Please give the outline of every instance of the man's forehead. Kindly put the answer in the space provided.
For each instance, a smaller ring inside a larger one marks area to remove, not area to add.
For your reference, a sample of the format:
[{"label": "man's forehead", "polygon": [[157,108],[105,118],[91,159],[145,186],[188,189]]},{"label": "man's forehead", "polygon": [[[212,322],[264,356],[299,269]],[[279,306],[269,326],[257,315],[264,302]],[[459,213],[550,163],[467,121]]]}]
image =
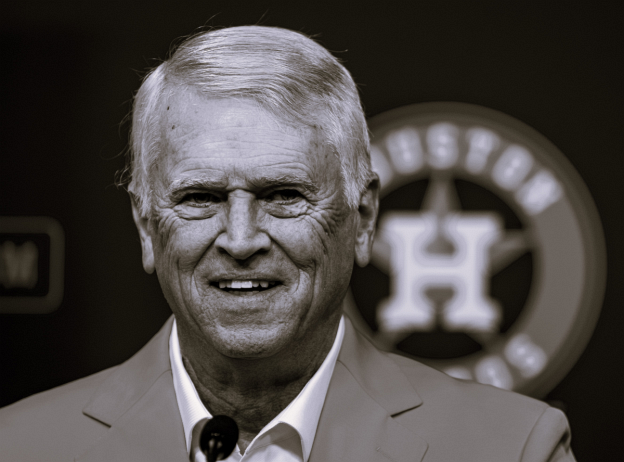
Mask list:
[{"label": "man's forehead", "polygon": [[249,142],[251,136],[257,137],[257,142],[264,140],[271,144],[277,136],[282,141],[307,149],[322,150],[327,148],[326,138],[323,129],[314,122],[315,116],[311,114],[309,124],[304,124],[291,120],[285,116],[280,118],[250,98],[214,98],[191,91],[175,90],[161,105],[161,115],[158,129],[166,150],[179,149],[194,140],[222,142],[240,140]]},{"label": "man's forehead", "polygon": [[317,129],[281,123],[274,116],[254,102],[247,99],[227,98],[208,98],[195,92],[178,90],[173,92],[165,109],[166,116],[159,129],[165,132],[158,163],[162,184],[170,190],[193,187],[208,187],[222,190],[227,188],[244,187],[259,189],[282,185],[300,186],[312,191],[331,178],[333,173],[326,170],[339,168],[333,154]]},{"label": "man's forehead", "polygon": [[265,126],[277,129],[286,129],[303,133],[316,132],[319,127],[317,120],[318,113],[309,113],[309,120],[303,121],[297,121],[290,117],[277,114],[251,96],[227,97],[204,93],[191,86],[187,87],[171,86],[165,97],[157,110],[162,111],[164,120],[172,120],[183,116],[186,120],[193,119],[201,119],[203,123],[228,127],[240,127],[243,123],[237,116],[238,112],[219,111],[218,116],[212,111],[207,113],[202,111],[202,107],[218,107],[237,106],[238,110],[242,106],[246,106],[246,111],[256,117],[256,121],[262,122]]}]

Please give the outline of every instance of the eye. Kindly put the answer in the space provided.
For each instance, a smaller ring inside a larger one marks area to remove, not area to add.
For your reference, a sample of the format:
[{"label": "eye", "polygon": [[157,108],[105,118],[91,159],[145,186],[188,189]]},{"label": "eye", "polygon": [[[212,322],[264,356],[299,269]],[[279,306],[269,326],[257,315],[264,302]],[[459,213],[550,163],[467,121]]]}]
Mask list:
[{"label": "eye", "polygon": [[197,192],[188,194],[183,198],[182,202],[188,203],[189,205],[201,207],[205,207],[215,203],[221,202],[221,199],[213,194],[205,192]]},{"label": "eye", "polygon": [[303,197],[299,191],[292,189],[283,189],[277,190],[272,192],[266,196],[266,200],[273,202],[293,202],[298,200]]}]

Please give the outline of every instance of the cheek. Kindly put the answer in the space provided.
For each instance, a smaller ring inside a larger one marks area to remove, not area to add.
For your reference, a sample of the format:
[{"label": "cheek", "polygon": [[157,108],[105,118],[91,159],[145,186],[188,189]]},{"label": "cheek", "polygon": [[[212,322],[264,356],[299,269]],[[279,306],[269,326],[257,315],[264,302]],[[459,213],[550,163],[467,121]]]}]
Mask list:
[{"label": "cheek", "polygon": [[170,214],[160,219],[156,228],[156,239],[159,244],[155,253],[157,269],[168,272],[174,270],[193,270],[214,238],[215,231],[208,220],[182,220],[174,215]]},{"label": "cheek", "polygon": [[307,272],[312,271],[324,257],[326,253],[325,244],[323,241],[324,232],[319,232],[319,225],[307,215],[296,219],[271,219],[270,228],[268,228],[270,236],[274,242],[298,268]]},{"label": "cheek", "polygon": [[330,262],[325,269],[326,277],[339,284],[343,284],[345,280],[349,281],[355,257],[355,239],[353,223],[352,219],[348,216],[342,218],[337,226],[333,228],[331,233],[324,236],[325,245],[328,261]]},{"label": "cheek", "polygon": [[275,243],[283,250],[298,268],[309,273],[317,272],[317,276],[321,276],[320,269],[325,277],[333,277],[334,273],[338,275],[342,275],[353,259],[353,237],[349,232],[348,220],[342,222],[340,226],[332,228],[327,226],[327,223],[308,215],[295,220],[277,220],[272,223],[270,234]]}]

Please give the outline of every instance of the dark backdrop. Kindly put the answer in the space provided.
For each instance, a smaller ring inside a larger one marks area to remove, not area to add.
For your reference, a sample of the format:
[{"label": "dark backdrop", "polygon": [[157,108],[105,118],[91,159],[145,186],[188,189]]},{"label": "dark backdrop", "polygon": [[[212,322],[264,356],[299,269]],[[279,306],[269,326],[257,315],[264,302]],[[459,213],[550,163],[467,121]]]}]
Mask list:
[{"label": "dark backdrop", "polygon": [[259,23],[285,27],[317,35],[320,42],[343,60],[359,85],[368,116],[405,104],[429,101],[459,101],[486,106],[512,115],[541,132],[564,152],[588,185],[603,220],[609,257],[607,290],[603,310],[591,342],[574,368],[546,399],[564,402],[573,431],[573,448],[579,461],[617,461],[624,419],[622,384],[624,247],[622,124],[623,120],[623,11],[621,2],[533,2],[405,1],[401,2],[279,1],[26,1],[5,3],[0,23],[2,97],[0,173],[0,215],[43,215],[58,218],[66,232],[65,298],[59,310],[51,315],[0,315],[0,406],[121,362],[138,350],[156,331],[170,314],[155,277],[142,273],[139,240],[133,224],[127,194],[113,185],[114,173],[124,164],[120,155],[126,144],[127,128],[121,124],[144,70],[166,56],[172,41],[205,23],[223,26]]}]

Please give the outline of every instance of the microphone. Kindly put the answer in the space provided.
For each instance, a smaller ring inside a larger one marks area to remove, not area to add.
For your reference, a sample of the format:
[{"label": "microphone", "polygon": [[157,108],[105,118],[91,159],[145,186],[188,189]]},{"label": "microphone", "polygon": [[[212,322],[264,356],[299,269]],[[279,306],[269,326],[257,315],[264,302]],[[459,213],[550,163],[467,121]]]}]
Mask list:
[{"label": "microphone", "polygon": [[206,422],[201,432],[199,443],[201,451],[205,454],[207,462],[215,462],[219,460],[223,460],[230,456],[238,440],[239,430],[235,421],[231,418],[225,415],[217,415]]}]

